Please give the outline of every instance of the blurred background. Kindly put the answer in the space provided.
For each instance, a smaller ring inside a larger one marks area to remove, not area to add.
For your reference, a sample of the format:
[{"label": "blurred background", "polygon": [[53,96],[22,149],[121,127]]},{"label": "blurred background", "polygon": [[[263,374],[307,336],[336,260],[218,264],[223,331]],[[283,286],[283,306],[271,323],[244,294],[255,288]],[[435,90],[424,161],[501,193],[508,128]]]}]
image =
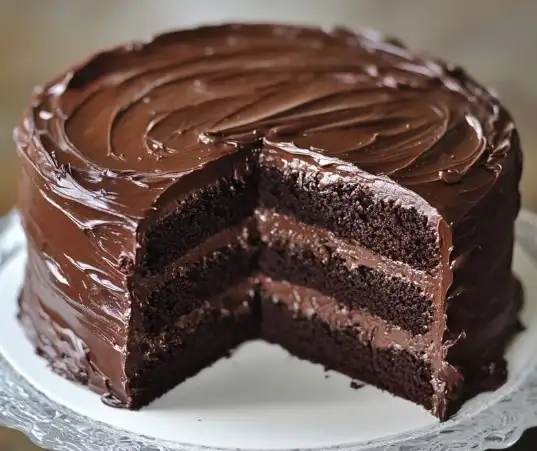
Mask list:
[{"label": "blurred background", "polygon": [[[11,138],[12,130],[28,101],[31,90],[91,53],[103,47],[146,36],[166,29],[232,20],[237,21],[279,21],[316,24],[339,24],[355,27],[363,26],[378,29],[400,37],[408,44],[464,66],[479,80],[495,89],[513,114],[521,134],[526,158],[523,191],[525,208],[537,210],[537,1],[533,0],[345,0],[46,0],[0,0],[0,215],[12,207],[16,198],[18,164]],[[18,434],[0,429],[0,451],[23,451],[36,449]],[[516,449],[534,449],[535,437],[526,439],[526,447]]]}]

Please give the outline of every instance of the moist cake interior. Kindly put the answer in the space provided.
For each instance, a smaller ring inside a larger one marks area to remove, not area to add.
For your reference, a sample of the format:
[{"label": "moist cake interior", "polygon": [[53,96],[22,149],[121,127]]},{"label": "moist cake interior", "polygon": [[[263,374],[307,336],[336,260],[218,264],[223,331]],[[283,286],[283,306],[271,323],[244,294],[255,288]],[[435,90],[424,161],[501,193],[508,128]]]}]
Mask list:
[{"label": "moist cake interior", "polygon": [[439,301],[438,273],[440,269],[437,229],[414,208],[404,208],[388,196],[374,194],[354,176],[352,182],[333,176],[327,184],[327,174],[310,162],[302,161],[297,168],[284,162],[285,156],[269,150],[249,149],[219,164],[228,165],[229,174],[177,198],[171,196],[158,212],[158,217],[150,219],[141,232],[142,251],[133,288],[135,306],[131,319],[127,367],[130,379],[131,407],[139,408],[212,363],[246,340],[259,338],[280,345],[294,355],[315,362],[423,405],[438,415],[445,407],[434,396],[434,383],[442,384],[439,373],[444,364],[441,358],[444,307]]}]

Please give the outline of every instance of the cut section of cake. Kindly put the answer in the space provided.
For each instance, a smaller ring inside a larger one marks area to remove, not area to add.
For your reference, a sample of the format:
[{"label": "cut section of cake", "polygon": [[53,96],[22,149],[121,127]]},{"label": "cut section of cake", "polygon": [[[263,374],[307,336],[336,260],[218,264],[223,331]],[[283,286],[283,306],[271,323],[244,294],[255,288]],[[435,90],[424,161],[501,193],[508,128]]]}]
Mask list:
[{"label": "cut section of cake", "polygon": [[36,95],[15,134],[23,168],[19,207],[28,239],[28,268],[20,300],[20,319],[30,339],[58,374],[90,386],[110,405],[139,409],[247,341],[259,338],[279,345],[294,355],[331,368],[424,406],[441,420],[447,418],[465,400],[479,392],[498,387],[506,378],[504,350],[519,326],[520,288],[511,271],[515,219],[520,206],[521,151],[514,123],[496,98],[458,68],[413,53],[397,42],[368,33],[274,25],[223,25],[168,33],[145,43],[133,44],[99,53],[56,79]]}]

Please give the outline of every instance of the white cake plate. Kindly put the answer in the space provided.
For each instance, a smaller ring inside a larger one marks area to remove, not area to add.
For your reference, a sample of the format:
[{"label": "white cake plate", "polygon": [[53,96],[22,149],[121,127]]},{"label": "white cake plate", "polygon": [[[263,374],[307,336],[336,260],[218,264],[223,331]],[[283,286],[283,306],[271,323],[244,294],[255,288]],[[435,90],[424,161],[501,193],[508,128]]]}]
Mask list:
[{"label": "white cake plate", "polygon": [[468,402],[454,418],[441,424],[421,408],[368,386],[356,390],[350,387],[351,380],[339,374],[324,371],[322,367],[295,359],[277,347],[258,342],[250,343],[242,347],[229,359],[221,360],[138,413],[104,406],[97,395],[52,373],[26,340],[16,319],[17,297],[23,279],[25,259],[24,238],[17,213],[13,212],[0,221],[0,290],[1,294],[0,337],[0,424],[23,431],[37,444],[47,449],[71,451],[105,451],[320,450],[345,451],[373,450],[438,451],[501,449],[512,445],[526,429],[537,425],[537,243],[537,216],[523,211],[518,221],[515,269],[524,284],[526,304],[521,317],[527,329],[515,339],[508,351],[509,381],[495,392],[481,395]]}]

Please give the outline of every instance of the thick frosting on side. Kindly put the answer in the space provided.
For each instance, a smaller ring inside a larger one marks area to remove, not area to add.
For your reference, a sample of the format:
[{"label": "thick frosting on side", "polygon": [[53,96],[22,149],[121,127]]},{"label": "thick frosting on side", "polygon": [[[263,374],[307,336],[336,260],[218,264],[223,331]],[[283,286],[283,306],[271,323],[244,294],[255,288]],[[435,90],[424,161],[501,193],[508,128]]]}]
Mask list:
[{"label": "thick frosting on side", "polygon": [[[224,25],[168,33],[149,40],[98,53],[38,91],[15,134],[24,172],[19,206],[30,243],[29,280],[22,295],[24,320],[38,331],[41,348],[55,348],[51,355],[65,355],[64,344],[70,342],[86,373],[85,380],[96,390],[126,399],[128,348],[127,342],[132,303],[132,264],[138,262],[145,224],[167,208],[157,209],[169,200],[205,186],[224,175],[243,170],[248,150],[262,148],[286,161],[302,160],[333,176],[355,177],[398,199],[404,206],[417,208],[439,227],[444,268],[439,293],[445,295],[452,277],[446,262],[451,248],[451,227],[466,245],[456,251],[456,258],[473,250],[472,240],[479,218],[473,213],[507,166],[520,162],[520,150],[513,122],[496,98],[458,68],[409,51],[401,44],[371,32],[353,32],[341,29],[326,30],[274,25]],[[443,334],[444,319],[439,317],[437,337]],[[74,369],[62,371],[74,378]]]}]

